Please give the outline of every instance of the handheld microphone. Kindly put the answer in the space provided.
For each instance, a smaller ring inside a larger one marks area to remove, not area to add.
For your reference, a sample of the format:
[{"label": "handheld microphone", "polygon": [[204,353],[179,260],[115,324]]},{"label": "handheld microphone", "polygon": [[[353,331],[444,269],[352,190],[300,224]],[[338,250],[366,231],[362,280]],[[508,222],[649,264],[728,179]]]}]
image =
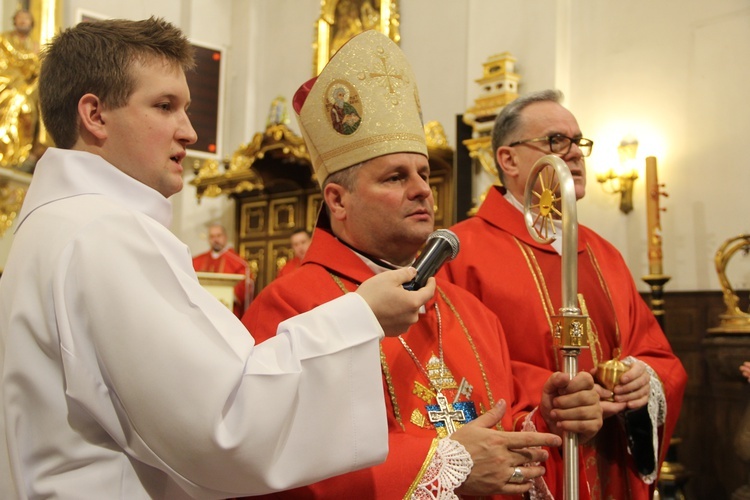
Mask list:
[{"label": "handheld microphone", "polygon": [[413,265],[417,272],[415,278],[403,285],[405,289],[413,291],[422,288],[430,277],[435,275],[441,266],[446,262],[455,258],[459,251],[459,241],[457,236],[451,231],[447,229],[438,229],[429,235],[423,251],[419,256]]}]

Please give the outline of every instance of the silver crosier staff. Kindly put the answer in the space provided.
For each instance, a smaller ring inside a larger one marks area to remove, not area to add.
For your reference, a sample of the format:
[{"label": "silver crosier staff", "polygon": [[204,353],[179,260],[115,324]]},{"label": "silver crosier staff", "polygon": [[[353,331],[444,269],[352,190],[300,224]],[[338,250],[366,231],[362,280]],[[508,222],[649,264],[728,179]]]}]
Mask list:
[{"label": "silver crosier staff", "polygon": [[[551,316],[555,346],[561,351],[564,366],[563,371],[572,378],[578,373],[578,356],[582,348],[589,348],[585,341],[587,334],[587,316],[583,315],[577,305],[577,288],[578,276],[577,261],[578,229],[574,180],[566,163],[559,156],[547,155],[539,159],[532,168],[525,188],[524,207],[524,215],[527,228],[533,239],[539,243],[548,244],[558,237],[555,223],[561,220],[562,254],[562,306],[559,311],[559,315]],[[564,485],[564,500],[578,500],[579,496],[578,434],[566,431],[563,437]]]}]

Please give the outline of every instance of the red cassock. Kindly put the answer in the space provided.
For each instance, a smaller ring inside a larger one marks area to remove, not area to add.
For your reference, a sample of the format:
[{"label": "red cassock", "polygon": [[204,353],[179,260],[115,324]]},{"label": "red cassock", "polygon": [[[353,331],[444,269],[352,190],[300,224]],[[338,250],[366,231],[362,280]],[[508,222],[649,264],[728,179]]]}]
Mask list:
[{"label": "red cassock", "polygon": [[245,280],[241,281],[235,286],[234,293],[235,297],[233,311],[238,318],[241,318],[244,312],[246,301],[251,299],[252,278],[250,275],[248,263],[232,249],[228,248],[221,253],[218,257],[214,258],[211,251],[193,257],[193,266],[196,272],[205,272],[231,274],[241,274],[245,276]]},{"label": "red cassock", "polygon": [[[508,352],[501,326],[495,315],[469,293],[445,281],[439,281],[435,297],[429,301],[418,322],[402,336],[424,368],[431,373],[440,355],[438,333],[442,326],[443,348],[446,371],[441,380],[447,399],[473,406],[479,416],[503,398],[508,404],[508,410],[501,423],[504,430],[519,429],[532,407],[525,390],[518,385],[511,373]],[[389,419],[389,453],[386,461],[381,465],[326,480],[307,487],[273,495],[267,498],[351,498],[400,499],[408,495],[423,473],[422,468],[441,431],[427,419],[426,405],[436,405],[435,394],[426,376],[397,338],[385,338],[382,342],[383,383]],[[279,322],[356,289],[357,285],[373,275],[373,271],[350,249],[341,243],[327,230],[318,228],[301,267],[290,276],[275,280],[260,293],[242,319],[257,342],[274,335]],[[546,479],[554,492],[562,484],[560,450],[551,450]],[[539,431],[548,431],[537,411],[530,417]],[[309,450],[312,455],[326,450]]]},{"label": "red cassock", "polygon": [[[561,369],[562,361],[552,342],[550,315],[557,315],[561,306],[561,258],[551,246],[535,242],[527,231],[522,213],[504,198],[502,188],[492,188],[476,216],[452,227],[459,238],[461,247],[458,257],[443,268],[441,275],[471,292],[497,314],[503,324],[515,374],[524,384],[530,395],[536,396],[550,373]],[[620,348],[620,359],[632,356],[648,364],[656,373],[663,386],[667,405],[666,421],[659,429],[659,464],[663,459],[680,411],[687,375],[652,313],[639,294],[624,260],[614,247],[588,228],[579,225],[578,260],[578,288],[580,307],[590,318],[589,349],[582,349],[578,359],[579,369],[588,371],[598,363],[612,359]],[[639,477],[627,448],[626,436],[618,417],[605,419],[604,426],[593,441],[583,447],[592,498],[651,499],[653,488]]]},{"label": "red cassock", "polygon": [[300,267],[301,263],[301,259],[295,256],[291,259],[287,261],[287,262],[278,272],[276,277],[278,278],[289,274],[293,271]]}]

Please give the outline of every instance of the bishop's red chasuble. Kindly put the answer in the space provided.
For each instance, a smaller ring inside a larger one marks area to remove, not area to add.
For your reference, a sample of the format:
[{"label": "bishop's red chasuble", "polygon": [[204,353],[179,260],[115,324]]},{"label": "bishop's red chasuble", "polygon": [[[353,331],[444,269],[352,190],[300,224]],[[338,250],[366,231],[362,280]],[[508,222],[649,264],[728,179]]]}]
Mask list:
[{"label": "bishop's red chasuble", "polygon": [[[424,374],[425,369],[455,409],[462,409],[466,416],[481,415],[503,398],[508,404],[508,409],[501,423],[504,430],[519,429],[532,407],[524,389],[517,384],[511,373],[507,347],[500,323],[494,315],[469,293],[445,281],[439,281],[435,297],[428,302],[419,320],[402,337],[423,368],[419,368],[405,346],[396,338],[385,338],[382,342],[383,383],[389,420],[389,452],[387,460],[381,465],[332,478],[307,487],[273,495],[268,498],[347,498],[392,499],[409,498],[412,490],[424,473],[438,438],[445,435],[445,424],[431,422],[428,414],[439,410],[435,387]],[[301,267],[289,276],[274,280],[253,302],[243,321],[258,342],[274,335],[279,322],[356,289],[357,285],[374,275],[363,260],[326,230],[318,228]],[[552,491],[562,491],[560,451],[550,450],[546,479]],[[531,418],[539,431],[548,432],[541,416],[535,411]],[[310,450],[310,454],[325,453],[325,450]],[[441,373],[441,350],[445,359]],[[442,335],[442,350],[439,340]]]},{"label": "bishop's red chasuble", "polygon": [[234,274],[241,274],[246,276],[245,280],[241,281],[235,286],[234,293],[235,298],[233,310],[237,317],[241,318],[245,310],[246,298],[248,301],[252,298],[247,295],[251,293],[251,278],[247,262],[232,249],[228,248],[222,253],[218,257],[214,258],[211,251],[198,255],[193,258],[193,266],[196,272],[204,272]]},{"label": "bishop's red chasuble", "polygon": [[[559,314],[562,299],[561,284],[561,257],[551,246],[535,242],[527,231],[522,213],[504,198],[500,188],[492,188],[476,216],[452,227],[462,244],[460,254],[443,268],[441,275],[471,292],[497,314],[504,327],[514,373],[537,403],[541,388],[551,372],[562,370],[561,356],[553,346],[551,315]],[[578,264],[578,292],[581,311],[590,316],[589,349],[582,349],[578,360],[579,370],[586,371],[619,355],[621,359],[632,356],[648,364],[657,374],[665,392],[667,405],[666,423],[659,430],[660,463],[663,458],[678,417],[687,378],[686,373],[650,310],[639,294],[624,260],[614,247],[590,229],[579,224]],[[626,436],[617,417],[605,419],[603,428],[592,442],[582,447],[586,458],[586,473],[593,498],[618,499],[650,499],[653,488],[639,477],[627,449]]]},{"label": "bishop's red chasuble", "polygon": [[301,263],[301,258],[294,256],[286,262],[286,263],[278,272],[276,277],[278,278],[289,274],[293,271],[300,267]]}]

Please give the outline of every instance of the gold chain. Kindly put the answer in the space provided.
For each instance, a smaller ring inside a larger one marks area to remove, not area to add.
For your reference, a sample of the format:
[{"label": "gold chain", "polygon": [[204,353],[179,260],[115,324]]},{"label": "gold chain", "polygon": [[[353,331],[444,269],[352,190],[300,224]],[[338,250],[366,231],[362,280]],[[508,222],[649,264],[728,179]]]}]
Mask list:
[{"label": "gold chain", "polygon": [[[416,355],[404,339],[402,335],[399,335],[398,338],[401,343],[417,366],[424,375],[429,383],[435,391],[436,394],[441,392],[441,388],[431,379],[425,367],[421,364]],[[442,336],[442,319],[438,305],[436,300],[434,307],[436,313],[438,326],[439,357],[440,363],[440,379],[442,380],[444,376],[445,367]]]}]

